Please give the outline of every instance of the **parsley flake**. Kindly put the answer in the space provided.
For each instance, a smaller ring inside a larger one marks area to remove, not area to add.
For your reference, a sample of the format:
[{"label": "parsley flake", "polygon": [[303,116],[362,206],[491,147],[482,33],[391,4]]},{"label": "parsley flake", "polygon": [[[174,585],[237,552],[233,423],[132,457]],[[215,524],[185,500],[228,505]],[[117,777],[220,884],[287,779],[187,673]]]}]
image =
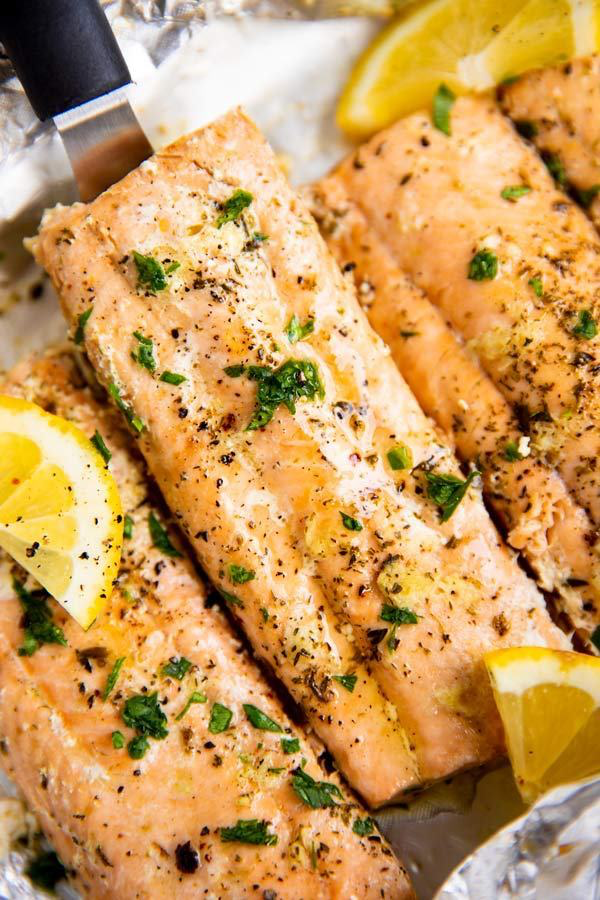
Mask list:
[{"label": "parsley flake", "polygon": [[522,185],[506,186],[501,192],[501,198],[513,202],[531,192],[531,187],[523,184]]},{"label": "parsley flake", "polygon": [[137,269],[138,275],[137,286],[146,289],[151,293],[155,294],[167,288],[167,282],[165,270],[160,262],[150,255],[144,255],[134,250],[133,257]]},{"label": "parsley flake", "polygon": [[18,656],[31,656],[44,644],[57,644],[67,647],[67,642],[63,630],[53,622],[51,610],[47,602],[50,595],[43,589],[28,591],[23,584],[16,579],[13,579],[13,587],[21,603],[24,613],[24,627],[25,631],[23,644],[18,649]]},{"label": "parsley flake", "polygon": [[505,446],[504,450],[503,455],[506,460],[510,462],[520,461],[525,457],[519,452],[518,444],[514,441],[509,441]]},{"label": "parsley flake", "polygon": [[142,694],[134,695],[127,700],[122,711],[122,717],[125,724],[134,729],[141,735],[147,735],[156,739],[165,739],[169,732],[166,726],[167,718],[160,706],[158,700],[158,692],[150,694]]},{"label": "parsley flake", "polygon": [[359,532],[363,530],[363,526],[360,521],[353,517],[341,511],[340,512],[342,522],[345,528],[350,531]]},{"label": "parsley flake", "polygon": [[566,171],[563,162],[557,154],[547,151],[543,151],[541,154],[542,159],[546,166],[550,174],[553,178],[557,186],[563,189],[567,186],[567,182]]},{"label": "parsley flake", "polygon": [[338,786],[332,783],[324,782],[318,782],[301,768],[297,768],[292,771],[292,786],[295,792],[302,802],[314,809],[333,807],[337,805],[333,797],[343,797]]},{"label": "parsley flake", "polygon": [[543,286],[542,279],[536,276],[532,278],[528,281],[528,285],[533,289],[535,295],[540,299],[543,295]]},{"label": "parsley flake", "polygon": [[498,261],[496,255],[487,250],[480,250],[474,255],[469,264],[468,273],[468,279],[476,281],[491,280],[496,277],[498,268]]},{"label": "parsley flake", "polygon": [[116,405],[124,415],[129,425],[138,433],[140,433],[144,430],[145,426],[143,422],[123,400],[119,389],[114,382],[110,382],[108,389],[109,393]]},{"label": "parsley flake", "polygon": [[107,701],[111,693],[114,688],[125,660],[125,657],[119,657],[115,662],[108,676],[107,681],[102,696],[103,701]]},{"label": "parsley flake", "polygon": [[384,604],[380,614],[380,619],[394,625],[414,624],[418,624],[418,617],[413,611],[405,607],[400,607],[390,604]]},{"label": "parsley flake", "polygon": [[175,721],[180,721],[186,714],[190,708],[194,704],[199,704],[207,702],[207,696],[195,690],[190,696],[186,702],[180,713],[175,717]]},{"label": "parsley flake", "polygon": [[132,358],[141,366],[153,373],[156,369],[156,361],[154,355],[154,347],[152,339],[146,337],[138,331],[134,331],[133,335],[139,343],[138,352],[132,351]]},{"label": "parsley flake", "polygon": [[392,470],[397,471],[407,469],[411,469],[413,465],[413,457],[410,448],[404,445],[397,445],[389,450],[387,453],[388,462]]},{"label": "parsley flake", "polygon": [[281,738],[281,745],[282,751],[286,754],[292,754],[300,751],[300,743],[298,738]]},{"label": "parsley flake", "polygon": [[267,715],[255,706],[251,704],[243,704],[243,708],[250,723],[257,729],[273,732],[282,732],[283,730],[278,724]]},{"label": "parsley flake", "polygon": [[53,891],[57,883],[66,877],[66,870],[60,859],[55,851],[42,852],[32,860],[25,870],[25,874],[29,877],[32,883],[48,891]]},{"label": "parsley flake", "polygon": [[351,693],[353,693],[355,687],[358,679],[355,674],[347,674],[343,675],[332,675],[333,679],[341,684],[345,689]]},{"label": "parsley flake", "polygon": [[286,329],[286,334],[290,343],[293,344],[304,339],[306,337],[314,332],[314,320],[309,318],[304,325],[301,324],[299,318],[294,314],[291,318]]},{"label": "parsley flake", "polygon": [[228,604],[242,608],[244,608],[244,604],[242,600],[235,595],[229,592],[219,589],[219,593]]},{"label": "parsley flake", "polygon": [[589,208],[593,201],[600,191],[600,184],[595,184],[586,189],[571,186],[571,192],[578,203],[586,209]]},{"label": "parsley flake", "polygon": [[161,375],[159,379],[162,382],[177,386],[188,380],[185,376],[166,370]]},{"label": "parsley flake", "polygon": [[234,713],[230,709],[218,702],[215,702],[212,707],[210,717],[208,728],[209,732],[213,734],[218,734],[224,732],[229,727]]},{"label": "parsley flake", "polygon": [[375,829],[375,822],[371,817],[367,817],[364,819],[357,818],[354,822],[352,828],[354,833],[360,836],[367,836],[373,833]]},{"label": "parsley flake", "polygon": [[456,99],[456,97],[452,90],[443,83],[439,85],[433,100],[433,125],[447,136],[451,136],[451,121],[450,116],[452,107]]},{"label": "parsley flake", "polygon": [[133,531],[134,523],[132,518],[129,514],[125,514],[124,520],[123,535],[124,539],[131,539],[133,535]]},{"label": "parsley flake", "polygon": [[112,454],[99,431],[98,432],[97,428],[93,436],[90,440],[91,443],[102,457],[106,465],[111,460]]},{"label": "parsley flake", "polygon": [[242,364],[235,364],[237,365],[227,366],[222,370],[230,377],[235,378],[239,377],[246,371],[246,367]]},{"label": "parsley flake", "polygon": [[89,308],[79,315],[77,327],[74,336],[74,341],[76,345],[80,345],[83,342],[85,334],[85,328],[94,308],[91,305]]},{"label": "parsley flake", "polygon": [[145,735],[138,735],[129,741],[127,747],[130,758],[138,760],[143,758],[149,748],[149,741]]},{"label": "parsley flake", "polygon": [[175,558],[183,556],[172,544],[167,531],[154,514],[151,511],[148,518],[149,529],[152,540],[154,546],[166,555]]},{"label": "parsley flake", "polygon": [[597,325],[589,310],[580,310],[577,323],[573,329],[573,334],[577,337],[583,339],[592,339],[597,335],[598,331]]},{"label": "parsley flake", "polygon": [[114,749],[122,749],[125,744],[125,740],[124,736],[120,730],[114,730],[111,735],[112,745]]},{"label": "parsley flake", "polygon": [[235,842],[256,845],[275,846],[278,840],[277,835],[269,832],[268,827],[270,823],[264,820],[260,821],[256,819],[239,819],[234,826],[220,828],[220,837],[223,842]]},{"label": "parsley flake", "polygon": [[161,667],[161,672],[164,677],[172,677],[179,681],[183,679],[192,666],[192,662],[183,656],[181,657],[172,657]]},{"label": "parsley flake", "polygon": [[316,397],[323,399],[325,394],[323,385],[320,379],[317,367],[312,361],[290,359],[274,370],[266,366],[250,366],[246,369],[238,367],[228,367],[225,372],[235,378],[245,370],[248,378],[258,383],[255,411],[245,430],[250,431],[264,428],[272,419],[277,408],[283,403],[293,415],[296,411],[296,401],[301,398],[312,399]]},{"label": "parsley flake", "polygon": [[230,564],[228,567],[229,577],[233,584],[243,584],[255,579],[255,572],[235,564]]},{"label": "parsley flake", "polygon": [[217,220],[216,227],[220,229],[225,223],[236,221],[242,213],[253,201],[253,195],[242,189],[237,189],[231,196],[222,206],[222,211]]},{"label": "parsley flake", "polygon": [[464,497],[471,483],[480,473],[475,470],[469,474],[465,481],[451,474],[438,474],[431,472],[425,472],[428,484],[428,497],[434,501],[439,508],[442,522],[448,521]]}]

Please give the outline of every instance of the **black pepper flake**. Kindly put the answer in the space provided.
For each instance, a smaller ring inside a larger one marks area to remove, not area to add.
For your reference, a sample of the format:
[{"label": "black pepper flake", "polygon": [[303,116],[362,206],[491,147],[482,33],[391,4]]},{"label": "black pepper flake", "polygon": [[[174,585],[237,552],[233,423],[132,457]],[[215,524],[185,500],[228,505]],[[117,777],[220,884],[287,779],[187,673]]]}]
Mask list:
[{"label": "black pepper flake", "polygon": [[199,859],[197,851],[191,845],[190,840],[182,844],[178,844],[175,850],[175,859],[178,870],[184,874],[193,874],[198,869]]},{"label": "black pepper flake", "polygon": [[188,409],[186,408],[181,407],[178,411],[178,417],[181,419],[185,419],[188,415]]}]

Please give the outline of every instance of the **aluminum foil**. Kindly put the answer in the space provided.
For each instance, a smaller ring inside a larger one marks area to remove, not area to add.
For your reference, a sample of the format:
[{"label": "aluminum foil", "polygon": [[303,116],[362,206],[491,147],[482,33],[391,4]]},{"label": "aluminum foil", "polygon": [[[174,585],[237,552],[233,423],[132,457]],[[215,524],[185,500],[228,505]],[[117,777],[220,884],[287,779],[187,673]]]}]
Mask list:
[{"label": "aluminum foil", "polygon": [[[318,16],[365,11],[385,16],[391,7],[385,0],[104,0],[105,7],[135,80],[130,99],[156,148],[209,121],[235,104],[242,104],[263,129],[295,184],[318,178],[349,149],[334,123],[334,105],[352,64],[378,26],[372,19],[331,19],[317,22]],[[600,783],[580,788],[564,788],[547,797],[526,818],[507,765],[479,779],[468,774],[430,789],[409,805],[381,812],[376,818],[410,871],[420,900],[433,898],[447,874],[460,865],[438,896],[486,900],[497,897],[558,898],[594,898],[599,894],[597,869]],[[75,196],[70,169],[60,141],[50,126],[36,120],[5,59],[0,61],[0,367],[12,365],[22,354],[62,338],[65,328],[55,297],[46,280],[21,248],[22,235],[34,232],[42,207]],[[0,862],[0,899],[44,898],[23,875],[28,853],[20,848]],[[517,820],[473,855],[474,850],[510,821]],[[66,888],[58,888],[63,897],[75,896]]]}]

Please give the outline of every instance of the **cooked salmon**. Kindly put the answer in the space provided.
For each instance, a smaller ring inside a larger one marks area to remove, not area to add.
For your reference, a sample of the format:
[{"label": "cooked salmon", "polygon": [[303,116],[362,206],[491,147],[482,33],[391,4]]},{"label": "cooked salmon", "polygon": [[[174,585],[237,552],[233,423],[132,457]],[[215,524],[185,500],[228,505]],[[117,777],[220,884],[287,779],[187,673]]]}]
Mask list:
[{"label": "cooked salmon", "polygon": [[91,436],[98,429],[112,455],[110,467],[117,480],[127,517],[122,567],[108,608],[86,633],[51,599],[45,603],[55,625],[63,630],[64,643],[43,643],[32,655],[23,655],[24,631],[23,611],[9,579],[11,574],[26,604],[43,602],[26,590],[20,572],[3,557],[1,563],[0,650],[2,765],[19,786],[83,896],[95,898],[280,897],[295,898],[412,897],[408,879],[372,822],[324,761],[323,746],[290,722],[280,703],[218,609],[208,606],[205,588],[169,530],[158,541],[149,528],[150,514],[168,528],[117,414],[94,397],[81,378],[71,354],[55,352],[17,367],[5,388],[71,420]]},{"label": "cooked salmon", "polygon": [[353,786],[375,807],[423,783],[496,758],[504,752],[502,732],[482,662],[485,650],[509,644],[567,645],[564,637],[551,623],[540,595],[503,545],[483,506],[474,472],[465,480],[450,449],[423,413],[326,248],[305,205],[292,193],[263,137],[244,115],[234,112],[154,157],[90,205],[56,210],[43,226],[34,250],[51,275],[73,330],[91,308],[82,336],[90,360],[139,438],[138,443],[175,517],[185,530],[201,563],[242,624],[257,654],[272,665]]},{"label": "cooked salmon", "polygon": [[590,56],[556,66],[529,72],[499,89],[499,98],[503,109],[513,120],[518,131],[538,148],[561,186],[569,190],[574,197],[588,212],[596,227],[600,228],[600,57]]},{"label": "cooked salmon", "polygon": [[308,189],[312,210],[330,247],[342,268],[354,280],[360,300],[374,329],[389,344],[394,360],[425,411],[442,427],[453,442],[462,461],[481,467],[485,496],[503,525],[509,544],[521,553],[535,574],[542,589],[557,594],[557,606],[587,646],[600,618],[600,586],[597,579],[597,555],[589,540],[595,529],[587,513],[577,505],[554,468],[531,451],[528,438],[523,435],[511,406],[433,303],[399,267],[387,245],[362,209],[361,194],[354,194],[341,169]]}]

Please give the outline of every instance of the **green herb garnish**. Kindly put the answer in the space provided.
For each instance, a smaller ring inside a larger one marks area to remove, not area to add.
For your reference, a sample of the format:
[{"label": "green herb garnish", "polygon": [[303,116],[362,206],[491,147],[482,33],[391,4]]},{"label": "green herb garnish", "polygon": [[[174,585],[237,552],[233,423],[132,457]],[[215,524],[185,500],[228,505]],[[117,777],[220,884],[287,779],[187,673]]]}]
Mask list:
[{"label": "green herb garnish", "polygon": [[398,445],[388,450],[387,455],[388,463],[393,471],[408,469],[412,468],[413,464],[413,457],[410,448],[404,445]]},{"label": "green herb garnish", "polygon": [[224,732],[229,726],[233,716],[233,711],[218,702],[215,702],[212,707],[208,728],[209,732],[213,734],[218,734]]},{"label": "green herb garnish", "polygon": [[501,192],[501,196],[502,198],[513,202],[523,196],[531,192],[531,187],[527,185],[506,186]]},{"label": "green herb garnish", "polygon": [[113,455],[104,441],[103,437],[97,429],[90,441],[91,443],[102,457],[107,465]]},{"label": "green herb garnish", "polygon": [[487,250],[480,250],[474,255],[469,264],[468,273],[468,279],[476,281],[491,280],[496,277],[498,268],[498,261],[496,255]]},{"label": "green herb garnish", "polygon": [[256,845],[261,845],[272,846],[276,845],[278,840],[277,835],[268,832],[269,823],[265,820],[247,819],[248,820],[239,819],[234,826],[220,828],[220,837],[223,842],[235,842]]},{"label": "green herb garnish", "polygon": [[597,335],[598,329],[595,321],[590,311],[586,310],[580,310],[577,323],[573,329],[573,333],[576,337],[584,339],[592,339]]},{"label": "green herb garnish", "polygon": [[509,441],[505,446],[504,450],[503,455],[506,460],[510,462],[520,461],[524,458],[520,452],[518,448],[518,444],[514,441]]},{"label": "green herb garnish", "polygon": [[42,852],[33,860],[28,865],[25,870],[25,874],[29,877],[32,883],[48,891],[53,891],[57,883],[66,877],[66,870],[60,859],[54,850],[53,851]]},{"label": "green herb garnish", "polygon": [[21,603],[24,613],[24,642],[18,650],[18,656],[31,656],[44,644],[58,644],[67,647],[67,642],[63,630],[53,622],[51,610],[48,605],[49,594],[43,589],[28,591],[23,584],[16,579],[13,579],[13,587]]},{"label": "green herb garnish", "polygon": [[79,345],[84,341],[85,328],[93,310],[92,305],[89,308],[79,315],[77,327],[74,336],[74,340],[75,344]]},{"label": "green herb garnish", "polygon": [[346,674],[344,675],[336,675],[332,676],[334,680],[340,683],[345,689],[351,693],[353,692],[356,685],[358,679],[355,674]]},{"label": "green herb garnish", "polygon": [[281,738],[281,745],[282,751],[286,754],[292,754],[300,751],[300,743],[298,738]]},{"label": "green herb garnish", "polygon": [[207,696],[197,691],[194,691],[187,700],[185,705],[179,714],[175,717],[175,721],[180,721],[186,714],[190,708],[194,704],[198,704],[207,702]]},{"label": "green herb garnish", "polygon": [[227,366],[223,370],[229,377],[236,378],[241,376],[246,370],[245,365],[241,364],[235,364],[237,365]]},{"label": "green herb garnish", "polygon": [[314,809],[333,807],[337,805],[333,797],[342,797],[341,792],[337,785],[331,783],[315,781],[310,775],[301,768],[297,768],[292,771],[292,787],[299,798],[307,805]]},{"label": "green herb garnish", "polygon": [[252,418],[245,430],[250,431],[265,427],[272,419],[277,408],[283,403],[293,415],[296,410],[296,401],[301,398],[314,399],[317,395],[320,399],[324,399],[324,390],[316,365],[311,361],[290,359],[276,369],[265,366],[250,366],[246,369],[237,367],[228,367],[225,372],[235,378],[244,371],[251,380],[258,382],[258,386],[255,410]]},{"label": "green herb garnish", "polygon": [[354,833],[360,836],[367,836],[373,833],[375,829],[375,822],[371,817],[367,817],[364,819],[357,818],[354,822],[352,828]]},{"label": "green herb garnish", "polygon": [[178,386],[187,380],[186,376],[171,372],[167,370],[162,373],[159,379],[162,382],[177,386]]},{"label": "green herb garnish", "polygon": [[290,343],[293,344],[304,339],[306,337],[314,332],[314,320],[309,318],[304,325],[301,324],[299,318],[294,314],[291,318],[286,329],[286,334]]},{"label": "green herb garnish", "polygon": [[543,286],[542,279],[536,276],[532,278],[528,281],[528,285],[533,289],[535,295],[540,299],[543,295]]},{"label": "green herb garnish", "polygon": [[151,511],[148,518],[149,529],[152,540],[154,546],[166,555],[175,558],[183,556],[172,544],[167,531],[154,514]]},{"label": "green herb garnish", "polygon": [[156,739],[164,739],[169,734],[166,725],[167,719],[158,702],[158,692],[150,694],[140,694],[130,697],[125,703],[122,713],[122,717],[125,724],[134,729],[141,735],[147,735]]},{"label": "green herb garnish", "polygon": [[216,227],[220,228],[225,224],[229,222],[236,221],[242,213],[253,201],[253,195],[242,189],[237,189],[231,196],[222,206],[222,211],[217,220]]},{"label": "green herb garnish", "polygon": [[542,159],[551,175],[559,187],[563,189],[567,186],[567,182],[566,171],[561,159],[557,154],[547,151],[543,151],[541,154]]},{"label": "green herb garnish", "polygon": [[179,681],[183,679],[192,666],[192,662],[183,656],[178,658],[174,657],[170,658],[167,663],[163,664],[161,672],[164,677],[172,677]]},{"label": "green herb garnish", "polygon": [[342,522],[345,528],[350,531],[359,532],[363,530],[363,526],[360,521],[345,513],[340,511]]},{"label": "green herb garnish", "polygon": [[596,184],[587,189],[577,188],[571,185],[571,192],[578,203],[586,209],[591,205],[593,201],[600,191],[600,184]]},{"label": "green herb garnish", "polygon": [[235,564],[230,564],[228,567],[229,577],[233,584],[243,584],[255,579],[255,572]]},{"label": "green herb garnish", "polygon": [[112,742],[113,749],[122,749],[125,744],[125,740],[124,736],[121,731],[117,730],[112,732],[111,738]]},{"label": "green herb garnish", "polygon": [[124,539],[131,539],[133,535],[133,531],[134,523],[132,518],[129,514],[125,514],[124,520],[123,535]]},{"label": "green herb garnish", "polygon": [[441,521],[445,522],[450,518],[465,495],[471,483],[480,473],[475,470],[469,474],[465,481],[451,474],[438,474],[431,472],[425,472],[428,484],[428,497],[434,501],[440,509]]},{"label": "green herb garnish", "polygon": [[150,372],[154,372],[156,368],[156,361],[154,357],[154,347],[152,339],[146,337],[138,331],[134,331],[133,335],[139,343],[138,352],[132,351],[132,358],[141,366],[145,368]]},{"label": "green herb garnish", "polygon": [[110,382],[108,389],[109,393],[117,406],[124,415],[128,423],[137,433],[141,433],[144,429],[144,423],[122,399],[120,391],[114,382]]},{"label": "green herb garnish", "polygon": [[153,257],[149,255],[144,255],[134,250],[133,255],[138,274],[138,279],[137,286],[147,289],[151,293],[156,293],[166,289],[168,285],[165,272],[161,263]]},{"label": "green herb garnish", "polygon": [[242,600],[235,595],[229,592],[219,589],[219,593],[228,604],[242,608],[244,608],[244,604]]},{"label": "green herb garnish", "polygon": [[129,741],[127,747],[130,758],[138,760],[143,758],[149,748],[149,741],[145,735],[138,735]]},{"label": "green herb garnish", "polygon": [[108,676],[106,684],[102,694],[102,698],[105,702],[109,697],[116,683],[125,660],[125,657],[120,657],[115,662]]},{"label": "green herb garnish", "polygon": [[381,611],[380,616],[382,620],[395,625],[414,624],[418,624],[418,617],[413,611],[405,607],[400,607],[390,604],[384,604]]},{"label": "green herb garnish", "polygon": [[443,83],[439,85],[433,100],[433,114],[432,119],[435,127],[447,136],[451,136],[451,123],[450,116],[452,107],[456,99],[456,97],[452,90]]},{"label": "green herb garnish", "polygon": [[247,717],[253,726],[258,729],[273,732],[282,732],[283,730],[276,722],[258,708],[251,704],[242,704]]},{"label": "green herb garnish", "polygon": [[172,261],[165,270],[165,275],[169,275],[173,273],[180,268],[181,264],[177,261]]}]

